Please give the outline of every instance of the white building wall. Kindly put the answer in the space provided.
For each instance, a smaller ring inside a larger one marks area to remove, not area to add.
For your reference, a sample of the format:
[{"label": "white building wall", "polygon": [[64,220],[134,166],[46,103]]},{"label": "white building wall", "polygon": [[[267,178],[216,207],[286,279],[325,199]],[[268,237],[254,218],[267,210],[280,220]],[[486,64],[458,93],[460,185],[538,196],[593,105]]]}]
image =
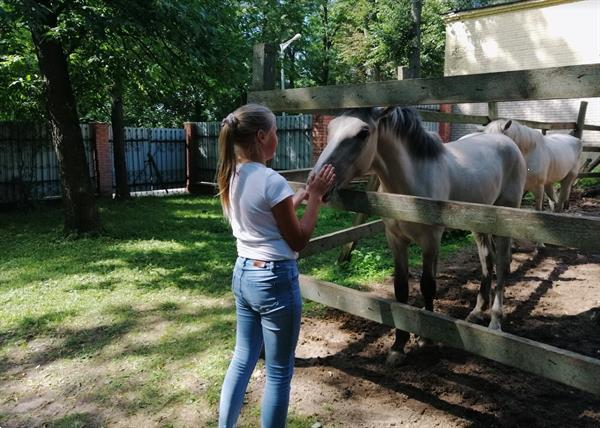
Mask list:
[{"label": "white building wall", "polygon": [[[524,2],[448,15],[446,22],[446,41],[445,72],[447,76],[596,63],[600,63],[600,0],[531,0]],[[505,102],[497,104],[499,116],[532,120],[565,122],[576,121],[580,100],[551,100],[545,101]],[[588,98],[586,124],[600,124],[600,98]],[[459,104],[453,108],[456,113],[487,115],[487,104]],[[476,129],[474,125],[457,125],[452,126],[452,140]],[[583,137],[586,142],[600,143],[600,132],[585,131]]]}]

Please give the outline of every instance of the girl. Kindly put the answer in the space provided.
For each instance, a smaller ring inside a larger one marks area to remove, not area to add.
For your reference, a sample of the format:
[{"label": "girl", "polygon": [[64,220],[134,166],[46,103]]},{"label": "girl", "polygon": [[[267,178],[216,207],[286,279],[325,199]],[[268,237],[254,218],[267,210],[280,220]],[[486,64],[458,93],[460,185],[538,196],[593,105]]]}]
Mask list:
[{"label": "girl", "polygon": [[[235,351],[222,387],[219,414],[219,427],[234,427],[237,421],[250,376],[255,367],[263,344],[265,352],[266,380],[261,409],[261,423],[264,428],[285,427],[296,346],[300,327],[301,301],[298,279],[297,254],[307,243],[314,230],[323,195],[330,189],[335,179],[334,168],[328,164],[308,182],[306,189],[294,193],[284,178],[264,164],[274,156],[278,142],[274,115],[267,107],[250,103],[237,109],[223,120],[219,140],[220,157],[217,177],[224,214],[230,222],[237,241],[237,259],[233,273],[232,288],[235,297],[237,322]],[[299,220],[294,211],[303,200],[308,200],[304,216]]]}]

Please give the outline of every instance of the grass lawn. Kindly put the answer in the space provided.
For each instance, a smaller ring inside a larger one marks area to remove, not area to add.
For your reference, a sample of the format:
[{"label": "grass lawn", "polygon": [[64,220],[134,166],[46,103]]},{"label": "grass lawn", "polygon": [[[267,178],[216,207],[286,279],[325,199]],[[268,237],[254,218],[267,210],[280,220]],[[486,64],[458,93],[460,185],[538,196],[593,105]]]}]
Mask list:
[{"label": "grass lawn", "polygon": [[[100,208],[105,231],[100,237],[73,240],[62,237],[62,211],[57,207],[43,207],[27,212],[0,212],[0,373],[0,427],[44,425],[51,427],[120,426],[216,426],[216,409],[221,382],[233,348],[235,317],[229,285],[235,254],[235,244],[215,198],[179,196],[162,198],[140,198],[125,202],[101,201]],[[301,271],[322,279],[354,287],[381,280],[391,275],[393,263],[383,235],[362,241],[354,254],[352,262],[340,266],[336,264],[338,250],[332,250],[301,261]],[[323,209],[317,233],[322,234],[350,226],[353,214]],[[240,426],[257,426],[259,410],[255,404],[244,409]],[[444,245],[443,254],[447,255],[472,241],[459,233]],[[310,415],[291,414],[289,426],[306,427],[315,422]],[[411,252],[411,264],[418,265],[419,251],[415,247]],[[305,310],[315,312],[316,304],[307,304]]]}]

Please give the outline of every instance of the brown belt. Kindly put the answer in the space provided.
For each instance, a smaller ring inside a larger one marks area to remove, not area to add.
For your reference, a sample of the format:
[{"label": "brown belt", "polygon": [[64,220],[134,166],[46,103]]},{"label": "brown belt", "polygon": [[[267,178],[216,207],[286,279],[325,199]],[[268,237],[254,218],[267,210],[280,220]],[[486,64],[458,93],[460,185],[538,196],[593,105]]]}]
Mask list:
[{"label": "brown belt", "polygon": [[253,260],[252,264],[253,264],[254,267],[263,268],[264,268],[267,266],[267,262],[266,261],[258,260]]}]

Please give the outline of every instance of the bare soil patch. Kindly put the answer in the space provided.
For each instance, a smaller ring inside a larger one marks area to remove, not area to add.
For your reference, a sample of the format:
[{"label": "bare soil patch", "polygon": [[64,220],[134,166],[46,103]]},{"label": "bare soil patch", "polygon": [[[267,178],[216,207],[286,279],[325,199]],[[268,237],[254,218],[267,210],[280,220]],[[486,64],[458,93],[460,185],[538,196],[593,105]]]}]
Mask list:
[{"label": "bare soil patch", "polygon": [[[311,415],[325,427],[380,427],[385,426],[440,427],[515,427],[526,426],[563,427],[571,425],[582,427],[600,426],[600,398],[584,392],[445,346],[418,349],[413,337],[408,345],[409,358],[403,366],[391,369],[385,365],[385,358],[394,338],[393,329],[334,310],[327,310],[325,318],[304,317],[297,354],[296,373],[293,381],[291,402],[293,411]],[[532,246],[514,254],[511,279],[506,291],[504,331],[600,359],[600,254],[562,248],[550,247],[539,253]],[[466,248],[456,256],[440,265],[438,279],[438,295],[435,310],[463,320],[476,300],[480,268],[475,248]],[[600,217],[600,204],[595,200],[574,194],[570,212]],[[249,399],[256,402],[260,400],[264,377],[260,371],[254,376]],[[420,272],[411,271],[411,304],[421,306],[418,283]],[[372,286],[370,291],[393,299],[392,277],[384,283]]]}]

